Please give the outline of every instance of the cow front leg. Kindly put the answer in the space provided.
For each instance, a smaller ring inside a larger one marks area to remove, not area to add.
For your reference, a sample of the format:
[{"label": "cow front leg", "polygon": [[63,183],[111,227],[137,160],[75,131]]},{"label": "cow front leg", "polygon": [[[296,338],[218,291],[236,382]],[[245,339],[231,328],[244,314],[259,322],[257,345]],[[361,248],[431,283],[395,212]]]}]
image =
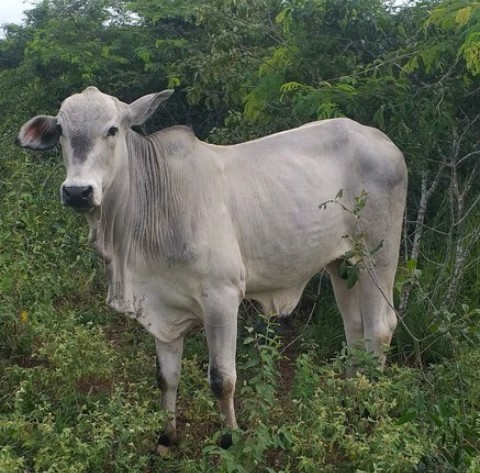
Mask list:
[{"label": "cow front leg", "polygon": [[180,378],[181,365],[181,361],[183,350],[183,337],[175,342],[167,344],[156,339],[156,373],[158,385],[162,392],[161,399],[161,408],[171,416],[164,429],[159,436],[157,444],[157,454],[164,455],[168,453],[170,448],[176,441],[176,421],[175,416],[177,391]]},{"label": "cow front leg", "polygon": [[[237,324],[236,313],[230,317],[225,317],[214,322],[205,324],[205,329],[207,341],[209,349],[209,372],[208,374],[209,382],[212,392],[216,399],[221,413],[225,420],[226,425],[229,430],[237,429],[237,425],[234,408],[234,395],[236,379],[235,357],[236,349]],[[232,443],[231,433],[227,433],[222,436],[220,445],[224,448],[228,448]]]}]

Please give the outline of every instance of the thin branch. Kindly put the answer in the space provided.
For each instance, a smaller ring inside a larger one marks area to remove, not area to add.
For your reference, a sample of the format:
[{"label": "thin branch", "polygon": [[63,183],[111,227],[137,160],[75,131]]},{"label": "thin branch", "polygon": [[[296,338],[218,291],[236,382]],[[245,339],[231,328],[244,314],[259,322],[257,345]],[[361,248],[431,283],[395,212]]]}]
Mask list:
[{"label": "thin branch", "polygon": [[[420,245],[425,229],[424,223],[429,201],[436,189],[439,183],[446,166],[446,160],[443,159],[432,182],[428,188],[427,185],[427,171],[425,167],[422,173],[421,192],[421,197],[413,235],[413,244],[409,259],[417,261],[420,253]],[[409,282],[403,286],[400,298],[399,310],[400,314],[404,314],[408,303],[413,286]]]},{"label": "thin branch", "polygon": [[464,190],[461,192],[460,197],[461,200],[464,201],[466,196],[469,192],[470,191],[474,181],[475,180],[477,179],[476,173],[479,165],[480,161],[477,161],[474,166],[472,170],[471,170],[467,179],[464,186]]},{"label": "thin branch", "polygon": [[458,221],[453,223],[453,226],[456,227],[461,226],[469,216],[472,211],[473,211],[480,201],[480,194],[475,200],[471,206],[465,211],[463,215]]},{"label": "thin branch", "polygon": [[[480,151],[473,151],[464,156],[457,162],[457,166],[460,166],[465,161],[471,157],[473,156],[480,155]],[[478,141],[475,145],[475,147],[478,147],[479,145]]]}]

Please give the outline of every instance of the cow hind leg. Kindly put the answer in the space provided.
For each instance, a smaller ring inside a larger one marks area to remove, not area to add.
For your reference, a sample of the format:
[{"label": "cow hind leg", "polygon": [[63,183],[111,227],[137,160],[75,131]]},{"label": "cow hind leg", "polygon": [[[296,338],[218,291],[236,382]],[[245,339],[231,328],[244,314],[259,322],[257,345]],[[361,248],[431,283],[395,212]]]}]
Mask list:
[{"label": "cow hind leg", "polygon": [[164,343],[156,339],[156,372],[158,385],[162,392],[161,403],[161,408],[171,416],[164,429],[160,434],[157,443],[157,454],[164,455],[168,453],[171,447],[176,441],[176,422],[175,417],[177,390],[180,378],[181,362],[183,347],[183,337],[173,343]]},{"label": "cow hind leg", "polygon": [[[394,268],[386,267],[376,268],[369,273],[365,270],[361,271],[358,281],[352,288],[348,289],[345,280],[338,275],[338,262],[328,265],[327,270],[330,275],[338,307],[343,319],[348,348],[363,349],[377,357],[382,369],[385,363],[385,349],[389,347],[397,323],[396,314],[393,308],[393,296]],[[348,369],[347,375],[351,376],[355,374],[357,362],[352,358],[352,367]]]},{"label": "cow hind leg", "polygon": [[[325,268],[329,274],[333,288],[336,301],[339,310],[343,321],[347,345],[347,349],[365,349],[364,327],[361,310],[360,299],[360,288],[358,284],[349,289],[346,284],[346,280],[339,276],[339,266],[340,262],[333,262]],[[352,376],[356,373],[355,365],[357,364],[353,358],[352,363],[352,367],[348,368],[347,373],[348,376]]]},{"label": "cow hind leg", "polygon": [[382,369],[386,359],[385,352],[390,345],[394,331],[397,325],[397,315],[393,307],[393,288],[395,272],[395,268],[384,267],[382,268],[376,268],[369,273],[365,272],[359,280],[361,312],[364,326],[365,342],[367,351],[372,353],[379,359]]},{"label": "cow hind leg", "polygon": [[336,301],[343,320],[346,337],[347,346],[353,348],[359,348],[363,345],[364,331],[362,317],[360,307],[360,291],[357,285],[349,289],[346,284],[346,280],[340,277],[338,273],[338,263],[332,263],[326,268],[329,274],[333,288]]}]

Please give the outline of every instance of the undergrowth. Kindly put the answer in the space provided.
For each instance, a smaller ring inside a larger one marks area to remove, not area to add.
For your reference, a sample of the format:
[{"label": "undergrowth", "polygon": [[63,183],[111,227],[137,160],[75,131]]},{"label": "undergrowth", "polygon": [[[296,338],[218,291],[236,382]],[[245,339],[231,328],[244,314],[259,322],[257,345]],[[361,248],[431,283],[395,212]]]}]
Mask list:
[{"label": "undergrowth", "polygon": [[[62,173],[55,156],[40,164],[36,158],[6,145],[1,169],[0,290],[0,472],[215,472],[480,472],[480,400],[478,329],[478,311],[461,306],[456,314],[429,314],[420,328],[426,336],[422,354],[426,363],[420,368],[401,354],[399,340],[409,338],[400,329],[394,344],[394,360],[382,374],[377,373],[366,356],[364,373],[347,380],[343,375],[348,356],[340,348],[338,315],[333,313],[331,296],[323,306],[318,281],[312,290],[313,310],[304,306],[292,340],[281,334],[276,320],[267,316],[245,317],[238,342],[238,378],[236,401],[240,429],[233,434],[234,446],[226,451],[217,446],[223,427],[206,381],[208,357],[202,332],[191,335],[186,346],[179,397],[178,416],[180,442],[169,458],[156,458],[152,453],[165,416],[159,411],[159,394],[154,380],[154,342],[137,324],[109,311],[104,305],[105,293],[103,267],[86,243],[87,229],[83,219],[59,208],[57,190]],[[448,345],[448,350],[435,349],[434,363],[428,364],[429,350],[440,344]]]}]

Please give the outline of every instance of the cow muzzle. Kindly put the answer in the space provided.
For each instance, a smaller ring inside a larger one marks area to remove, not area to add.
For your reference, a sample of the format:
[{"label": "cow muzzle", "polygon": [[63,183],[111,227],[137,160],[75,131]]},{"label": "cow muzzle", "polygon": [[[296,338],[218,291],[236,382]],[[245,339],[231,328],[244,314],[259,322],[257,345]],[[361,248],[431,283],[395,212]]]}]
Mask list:
[{"label": "cow muzzle", "polygon": [[70,186],[62,185],[61,191],[61,195],[62,201],[65,205],[71,207],[77,211],[84,212],[92,210],[95,206],[93,200],[94,193],[93,190],[93,186],[90,185],[86,186]]}]

